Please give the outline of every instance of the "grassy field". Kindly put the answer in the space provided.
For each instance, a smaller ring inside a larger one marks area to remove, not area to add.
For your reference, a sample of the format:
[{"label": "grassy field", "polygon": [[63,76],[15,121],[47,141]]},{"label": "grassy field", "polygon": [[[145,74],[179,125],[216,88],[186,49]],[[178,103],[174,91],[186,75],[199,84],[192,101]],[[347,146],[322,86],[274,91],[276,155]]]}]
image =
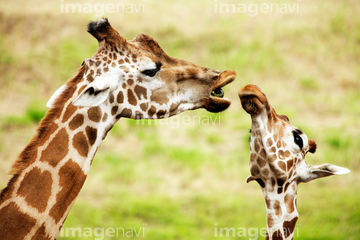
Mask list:
[{"label": "grassy field", "polygon": [[[169,55],[191,61],[199,65],[223,70],[234,69],[238,74],[237,80],[225,89],[225,95],[232,100],[232,106],[222,114],[209,114],[203,109],[184,113],[168,121],[137,122],[132,120],[121,119],[102,144],[95,158],[87,180],[64,225],[64,229],[81,228],[84,236],[71,237],[64,234],[58,239],[118,239],[122,238],[158,240],[169,239],[265,239],[255,232],[265,227],[265,206],[260,188],[256,183],[245,184],[248,174],[250,117],[242,110],[237,94],[239,89],[249,83],[256,84],[263,90],[278,113],[287,114],[292,122],[318,143],[317,154],[307,156],[307,163],[314,165],[326,162],[350,168],[352,172],[348,175],[331,177],[300,185],[298,193],[299,218],[295,235],[297,239],[360,239],[360,231],[360,6],[356,0],[332,1],[272,1],[278,4],[289,4],[294,11],[281,13],[255,12],[249,1],[204,0],[194,1],[169,1],[141,0],[110,2],[104,0],[101,4],[125,4],[125,12],[101,11],[97,1],[86,1],[94,7],[91,13],[65,13],[66,1],[16,0],[9,3],[0,3],[0,142],[0,188],[5,187],[10,176],[6,174],[13,162],[35,132],[39,121],[46,112],[45,104],[55,90],[76,73],[83,59],[91,57],[97,50],[97,41],[85,31],[87,22],[105,16],[124,37],[131,39],[140,33],[146,33],[154,37]],[[243,236],[218,237],[217,230],[220,226],[247,230]],[[242,12],[240,7],[227,14],[220,4],[248,4],[247,12]],[[118,230],[119,237],[111,238],[109,233],[113,229]],[[93,228],[92,237],[85,237],[87,228]],[[257,4],[271,1],[250,1]],[[133,4],[132,12],[129,4]],[[184,122],[184,118],[192,120]]]}]

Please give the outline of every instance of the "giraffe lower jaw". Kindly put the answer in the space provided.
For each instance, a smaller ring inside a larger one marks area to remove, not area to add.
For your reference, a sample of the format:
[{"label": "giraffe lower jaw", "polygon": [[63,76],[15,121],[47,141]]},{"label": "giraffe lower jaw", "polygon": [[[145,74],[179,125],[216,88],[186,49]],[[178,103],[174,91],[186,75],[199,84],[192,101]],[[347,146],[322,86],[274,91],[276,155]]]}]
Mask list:
[{"label": "giraffe lower jaw", "polygon": [[207,111],[216,113],[219,112],[226,110],[229,107],[231,103],[228,99],[224,99],[219,97],[209,97],[204,99],[204,107]]},{"label": "giraffe lower jaw", "polygon": [[220,87],[222,87],[233,81],[235,79],[232,79],[232,80],[226,83],[222,86],[217,88],[210,93],[210,96],[204,99],[204,108],[207,110],[211,112],[220,112],[225,110],[229,107],[231,103],[228,99],[224,98],[224,92],[222,88]]}]

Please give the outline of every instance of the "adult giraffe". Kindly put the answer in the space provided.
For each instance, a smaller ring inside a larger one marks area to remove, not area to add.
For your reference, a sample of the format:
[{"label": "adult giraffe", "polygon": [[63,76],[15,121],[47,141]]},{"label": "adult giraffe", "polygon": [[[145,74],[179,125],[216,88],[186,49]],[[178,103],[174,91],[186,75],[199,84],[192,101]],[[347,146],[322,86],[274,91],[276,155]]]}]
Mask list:
[{"label": "adult giraffe", "polygon": [[138,35],[134,40],[128,41],[112,28],[107,19],[102,19],[97,22],[89,22],[88,31],[99,41],[98,50],[94,56],[85,60],[76,76],[56,91],[47,104],[50,109],[40,124],[37,133],[22,152],[10,171],[14,175],[0,196],[0,240],[29,239],[56,239],[63,224],[76,198],[84,183],[92,161],[98,147],[108,132],[121,117],[137,119],[142,118],[154,119],[173,116],[187,110],[204,108],[212,112],[224,111],[231,103],[224,98],[222,87],[234,80],[237,74],[232,70],[222,72],[198,66],[194,64],[168,56],[154,39],[144,34]]}]

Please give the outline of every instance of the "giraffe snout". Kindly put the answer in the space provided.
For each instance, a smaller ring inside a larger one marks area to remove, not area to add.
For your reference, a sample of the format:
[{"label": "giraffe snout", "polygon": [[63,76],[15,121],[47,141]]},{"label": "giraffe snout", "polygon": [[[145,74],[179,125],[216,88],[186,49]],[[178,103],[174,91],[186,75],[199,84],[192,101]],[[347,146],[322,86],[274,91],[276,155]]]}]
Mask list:
[{"label": "giraffe snout", "polygon": [[260,113],[263,110],[264,106],[268,104],[268,101],[264,93],[255,85],[249,84],[244,87],[239,91],[238,95],[243,108],[247,113],[256,115]]}]

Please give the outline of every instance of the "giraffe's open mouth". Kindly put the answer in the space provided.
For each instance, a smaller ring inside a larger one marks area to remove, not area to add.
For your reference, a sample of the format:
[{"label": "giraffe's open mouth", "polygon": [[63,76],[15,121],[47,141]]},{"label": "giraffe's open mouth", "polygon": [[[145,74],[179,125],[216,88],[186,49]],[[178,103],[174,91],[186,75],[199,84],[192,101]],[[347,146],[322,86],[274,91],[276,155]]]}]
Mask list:
[{"label": "giraffe's open mouth", "polygon": [[223,98],[224,96],[224,91],[221,89],[225,86],[230,83],[234,81],[236,77],[236,72],[232,70],[229,70],[222,72],[217,80],[212,87],[211,97]]},{"label": "giraffe's open mouth", "polygon": [[205,109],[211,112],[219,112],[223,111],[229,107],[231,103],[228,99],[224,98],[224,91],[222,88],[228,84],[234,81],[236,77],[236,75],[235,71],[231,70],[227,70],[227,71],[222,72],[217,80],[212,87],[211,91],[208,98],[205,98],[204,102],[205,101],[204,105]]}]

